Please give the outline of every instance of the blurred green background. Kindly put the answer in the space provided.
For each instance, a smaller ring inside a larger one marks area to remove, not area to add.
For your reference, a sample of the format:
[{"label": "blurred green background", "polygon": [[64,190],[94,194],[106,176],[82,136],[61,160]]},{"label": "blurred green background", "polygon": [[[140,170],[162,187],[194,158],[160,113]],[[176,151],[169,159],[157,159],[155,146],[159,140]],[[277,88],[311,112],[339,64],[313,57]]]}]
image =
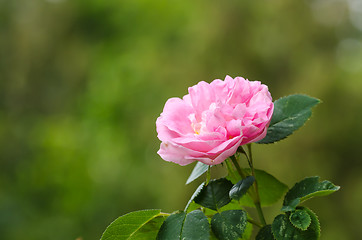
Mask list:
[{"label": "blurred green background", "polygon": [[[200,181],[185,186],[185,182],[193,166],[182,167],[162,160],[156,153],[160,143],[156,136],[155,122],[168,98],[185,95],[188,87],[202,80],[209,82],[217,78],[242,76],[251,80],[259,80],[268,85],[274,99],[290,94],[303,93],[322,99],[323,103],[314,109],[313,117],[307,125],[287,140],[273,145],[254,146],[255,167],[264,169],[290,186],[306,176],[318,175],[342,187],[340,191],[326,198],[313,199],[307,203],[319,216],[322,226],[322,240],[359,239],[362,234],[362,166],[361,162],[362,150],[362,2],[358,0],[252,1],[231,0],[227,1],[131,0],[0,0],[0,238],[5,240],[74,239],[99,239],[108,224],[122,214],[139,209],[160,208],[166,213],[183,208]],[[267,222],[271,221],[280,208],[281,204],[267,209]]]}]

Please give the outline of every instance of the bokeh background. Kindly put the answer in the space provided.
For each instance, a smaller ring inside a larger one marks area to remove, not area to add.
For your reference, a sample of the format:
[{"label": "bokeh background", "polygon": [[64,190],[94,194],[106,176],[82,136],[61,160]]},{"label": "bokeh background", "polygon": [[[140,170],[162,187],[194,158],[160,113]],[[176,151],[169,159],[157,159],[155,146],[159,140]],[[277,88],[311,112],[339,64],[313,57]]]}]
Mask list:
[{"label": "bokeh background", "polygon": [[[272,145],[254,146],[254,155],[257,167],[266,170],[290,186],[306,176],[318,175],[342,187],[340,191],[326,198],[313,199],[307,203],[319,216],[322,226],[322,240],[359,239],[362,234],[362,158],[362,2],[358,0],[250,1],[231,0],[227,1],[210,0],[190,1],[168,0],[0,0],[0,238],[5,240],[74,239],[99,239],[108,224],[122,214],[139,209],[160,208],[165,212],[182,209],[200,181],[184,186],[193,166],[182,167],[162,160],[156,153],[160,144],[155,129],[155,122],[168,98],[185,95],[188,87],[202,80],[209,82],[217,78],[242,76],[251,80],[259,80],[268,85],[274,99],[294,93],[304,93],[321,99],[323,103],[315,108],[312,119],[300,130],[288,139]],[[281,205],[266,209],[270,223]]]}]

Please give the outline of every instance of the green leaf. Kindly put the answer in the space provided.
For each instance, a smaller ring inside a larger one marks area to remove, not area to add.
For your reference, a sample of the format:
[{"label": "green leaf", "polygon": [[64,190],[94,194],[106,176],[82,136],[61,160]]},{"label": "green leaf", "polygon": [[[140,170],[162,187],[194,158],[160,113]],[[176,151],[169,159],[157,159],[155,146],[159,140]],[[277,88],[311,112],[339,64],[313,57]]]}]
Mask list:
[{"label": "green leaf", "polygon": [[237,239],[242,237],[247,225],[247,215],[245,211],[241,210],[228,210],[214,215],[211,221],[211,227],[213,232],[218,239],[227,240],[232,240]]},{"label": "green leaf", "polygon": [[189,213],[183,212],[175,213],[171,215],[165,220],[160,229],[157,238],[159,240],[182,240],[205,239],[209,239],[210,235],[210,226],[207,218],[201,210],[196,210]]},{"label": "green leaf", "polygon": [[180,239],[186,240],[188,239],[192,240],[197,239],[209,239],[210,231],[210,227],[209,222],[207,218],[204,213],[199,210],[196,210],[191,212],[186,215],[186,218],[183,224],[183,229],[182,234]]},{"label": "green leaf", "polygon": [[290,222],[296,227],[302,230],[307,230],[311,223],[311,218],[307,211],[305,210],[297,210],[293,212],[292,211],[289,217]]},{"label": "green leaf", "polygon": [[230,198],[237,200],[238,200],[243,196],[252,185],[253,184],[255,180],[254,176],[247,176],[246,178],[241,180],[234,185],[231,189],[229,193]]},{"label": "green leaf", "polygon": [[[261,201],[261,207],[269,206],[275,203],[287,192],[288,188],[285,184],[276,179],[275,177],[268,173],[262,170],[255,169],[255,176],[258,187],[259,192]],[[240,200],[240,205],[250,207],[255,207],[254,203],[248,194],[245,194]],[[247,174],[251,174],[251,169],[243,169]]]},{"label": "green leaf", "polygon": [[247,222],[246,227],[243,234],[241,239],[244,240],[249,240],[251,237],[253,229],[253,225],[251,223]]},{"label": "green leaf", "polygon": [[158,239],[179,239],[181,238],[182,230],[182,226],[187,214],[186,212],[178,212],[171,214],[163,223],[158,233],[157,238]]},{"label": "green leaf", "polygon": [[310,117],[312,113],[311,109],[321,101],[315,98],[310,97],[305,95],[296,94],[285,97],[279,99],[274,102],[274,109],[272,117],[270,124],[268,128],[266,137],[259,141],[258,143],[264,143],[262,144],[272,143],[283,139],[290,135],[295,131],[305,124],[305,123]]},{"label": "green leaf", "polygon": [[[238,201],[234,200],[233,199],[230,203],[224,206],[217,211],[221,212],[231,210],[240,209],[240,205]],[[252,234],[253,229],[253,225],[251,223],[247,222],[246,228],[241,239],[244,240],[249,240]],[[206,208],[204,209],[203,210],[204,214],[208,216],[212,216],[219,212]],[[188,211],[191,211],[199,208],[202,207],[202,206],[194,202],[193,201],[190,205],[190,208],[189,206]],[[217,240],[217,239],[213,232],[211,230],[210,240]]]},{"label": "green leaf", "polygon": [[312,211],[307,208],[299,208],[303,210],[304,210],[309,214],[311,218],[311,222],[309,227],[305,230],[304,231],[298,228],[294,227],[292,223],[289,220],[288,216],[284,214],[278,215],[274,220],[272,224],[272,231],[274,236],[276,240],[284,240],[288,239],[299,240],[315,240],[319,239],[320,235],[320,225],[317,217]]},{"label": "green leaf", "polygon": [[208,185],[206,185],[202,188],[200,192],[194,199],[194,201],[204,207],[209,208],[213,210],[216,210],[222,207],[230,202],[231,200],[229,196],[229,192],[233,185],[230,181],[224,178],[223,178],[215,180],[211,180]]},{"label": "green leaf", "polygon": [[188,184],[200,177],[200,176],[208,170],[209,167],[210,166],[198,161],[194,168],[192,172],[187,180],[186,184]]},{"label": "green leaf", "polygon": [[155,239],[158,231],[165,218],[161,211],[162,210],[142,210],[140,211],[132,212],[122,216],[118,218],[107,227],[100,240],[117,240],[148,239]]},{"label": "green leaf", "polygon": [[267,225],[265,226],[259,230],[259,231],[256,237],[256,240],[275,240],[275,239],[272,232],[271,225]]},{"label": "green leaf", "polygon": [[187,211],[190,205],[193,201],[196,196],[198,196],[198,195],[201,191],[203,188],[205,184],[205,182],[203,182],[203,183],[199,185],[199,186],[193,194],[187,204],[184,211]]},{"label": "green leaf", "polygon": [[282,211],[293,211],[298,205],[304,201],[316,196],[323,196],[328,195],[340,189],[340,187],[335,185],[329,181],[326,180],[319,183],[319,179],[318,175],[313,177],[308,177],[297,183],[289,190],[284,199]]}]

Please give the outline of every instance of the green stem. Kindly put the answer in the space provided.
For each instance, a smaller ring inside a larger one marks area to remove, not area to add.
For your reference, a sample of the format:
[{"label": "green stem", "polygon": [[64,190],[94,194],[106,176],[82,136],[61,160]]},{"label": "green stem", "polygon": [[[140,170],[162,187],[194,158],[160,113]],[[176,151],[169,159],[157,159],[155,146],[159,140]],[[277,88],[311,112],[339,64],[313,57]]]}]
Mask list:
[{"label": "green stem", "polygon": [[238,163],[236,158],[235,155],[233,155],[230,157],[233,163],[242,179],[246,178],[246,176],[242,170],[239,164]]},{"label": "green stem", "polygon": [[[264,225],[265,227],[266,223],[265,218],[262,210],[260,201],[260,197],[258,189],[257,181],[255,181],[254,186],[254,191],[251,189],[248,190],[250,196],[253,200],[255,206],[258,213],[259,218],[263,227]],[[248,144],[248,154],[241,148],[243,150],[239,151],[244,154],[246,157],[250,166],[252,175],[256,180],[255,175],[255,171],[254,169],[252,156],[251,149],[251,144]],[[234,154],[233,156],[230,157],[233,163],[242,179],[246,178],[246,174],[243,171],[238,163],[236,158]]]},{"label": "green stem", "polygon": [[237,179],[238,177],[233,168],[230,161],[228,160],[230,159],[226,159],[226,161],[225,161],[229,176],[233,179]]},{"label": "green stem", "polygon": [[241,145],[238,149],[238,153],[239,152],[245,155],[246,158],[251,169],[252,164],[250,160],[248,155],[242,146]]},{"label": "green stem", "polygon": [[264,217],[260,202],[254,202],[254,203],[256,207],[257,212],[260,220],[262,224],[262,226],[263,226],[267,225]]},{"label": "green stem", "polygon": [[[261,207],[260,198],[257,181],[255,180],[254,186],[255,190],[256,197],[254,200],[254,204],[257,210],[259,218],[263,226],[267,225],[266,224],[265,218]],[[256,180],[255,174],[255,170],[254,170],[252,154],[251,148],[251,144],[249,144],[247,145],[248,149],[248,155],[249,153],[248,161],[250,165],[251,169],[252,177],[253,175]]]},{"label": "green stem", "polygon": [[260,228],[264,227],[263,226],[262,224],[258,222],[251,219],[247,219],[247,221],[256,226]]},{"label": "green stem", "polygon": [[248,149],[248,153],[249,157],[247,157],[249,162],[250,167],[251,167],[252,174],[255,178],[255,173],[253,163],[253,159],[251,147],[251,144],[247,144]]},{"label": "green stem", "polygon": [[209,165],[208,168],[206,178],[206,184],[204,185],[208,185],[208,183],[210,182],[211,176],[211,172],[210,174],[211,168]]},{"label": "green stem", "polygon": [[164,213],[162,212],[157,215],[159,216],[163,216],[167,217],[171,215],[168,213]]}]

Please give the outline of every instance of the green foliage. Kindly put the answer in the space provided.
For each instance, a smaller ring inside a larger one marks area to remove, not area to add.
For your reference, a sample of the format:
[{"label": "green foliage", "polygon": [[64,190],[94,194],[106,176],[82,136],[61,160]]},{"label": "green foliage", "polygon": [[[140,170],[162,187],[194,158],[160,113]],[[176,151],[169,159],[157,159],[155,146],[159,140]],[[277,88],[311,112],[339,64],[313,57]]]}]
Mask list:
[{"label": "green foliage", "polygon": [[273,240],[275,239],[273,235],[271,225],[267,225],[263,227],[259,230],[259,231],[256,237],[256,240]]},{"label": "green foliage", "polygon": [[139,240],[154,239],[157,235],[158,230],[163,222],[165,218],[160,210],[142,210],[140,211],[132,212],[122,216],[118,218],[113,222],[109,225],[103,234],[101,240],[132,240],[130,239]]},{"label": "green foliage", "polygon": [[197,162],[194,168],[186,182],[186,184],[188,184],[195,180],[208,170],[209,167],[212,167],[201,162]]},{"label": "green foliage", "polygon": [[[361,37],[360,12],[355,8],[349,11],[356,1],[218,1],[112,0],[108,1],[90,0],[37,0],[1,0],[0,5],[0,209],[1,214],[0,227],[1,239],[26,240],[50,239],[59,240],[81,238],[85,240],[99,238],[111,218],[115,219],[117,213],[160,205],[166,210],[174,209],[186,203],[189,197],[181,190],[187,177],[179,167],[164,163],[155,153],[159,146],[153,124],[167,98],[185,94],[185,89],[200,80],[222,78],[227,74],[261,80],[268,85],[274,98],[289,92],[304,91],[323,98],[324,104],[306,131],[301,131],[293,142],[257,153],[264,161],[275,162],[279,179],[289,179],[291,167],[304,172],[312,169],[348,187],[344,192],[345,197],[328,199],[331,206],[336,206],[345,219],[351,219],[348,224],[340,224],[340,214],[329,214],[330,208],[319,209],[321,215],[325,215],[326,239],[359,239],[362,209],[357,207],[362,199],[362,178],[358,176],[361,162],[362,111],[358,110],[362,102]],[[292,153],[297,153],[288,161],[267,158],[273,155],[284,159]],[[304,147],[318,153],[304,152]]]},{"label": "green foliage", "polygon": [[312,113],[311,108],[318,104],[321,100],[304,95],[297,94],[284,97],[279,99],[274,102],[274,110],[273,114],[267,133],[266,137],[259,141],[258,143],[271,143],[279,141],[285,138],[301,127],[308,120]]},{"label": "green foliage", "polygon": [[274,220],[272,224],[272,231],[276,240],[285,240],[289,239],[302,240],[315,240],[319,239],[320,235],[320,225],[317,216],[310,210],[306,208],[300,208],[304,211],[310,216],[311,220],[310,224],[306,230],[301,230],[300,228],[296,227],[291,223],[289,219],[288,214],[281,214],[277,216]]},{"label": "green foliage", "polygon": [[242,196],[246,194],[247,190],[251,187],[255,180],[254,176],[247,176],[246,178],[241,180],[234,185],[231,189],[229,193],[230,198],[232,199],[239,200]]},{"label": "green foliage", "polygon": [[251,223],[247,222],[246,227],[242,236],[242,240],[249,240],[251,237],[253,230],[253,225]]},{"label": "green foliage", "polygon": [[325,180],[319,183],[319,179],[318,175],[313,177],[308,177],[297,183],[289,190],[284,199],[282,211],[293,211],[301,203],[313,197],[318,196],[323,196],[328,195],[334,192],[339,190],[340,187],[335,185],[329,181]]},{"label": "green foliage", "polygon": [[209,223],[205,215],[200,210],[196,210],[189,213],[183,212],[175,213],[169,216],[164,222],[161,227],[157,236],[157,240],[179,240],[183,239],[187,240],[200,239],[209,239],[210,232],[210,228]]},{"label": "green foliage", "polygon": [[292,224],[296,227],[302,230],[306,230],[310,225],[311,223],[311,218],[307,211],[304,209],[302,210],[297,210],[290,213],[289,219]]},{"label": "green foliage", "polygon": [[245,211],[239,210],[228,210],[214,215],[211,221],[211,227],[213,232],[218,239],[225,240],[234,240],[242,237],[246,227],[247,223],[247,215]]},{"label": "green foliage", "polygon": [[198,194],[200,193],[203,188],[205,184],[205,182],[204,182],[200,184],[191,197],[188,202],[185,208],[185,211],[187,211],[190,205]]},{"label": "green foliage", "polygon": [[[288,188],[285,184],[281,182],[273,176],[270,174],[262,170],[256,169],[255,170],[255,176],[259,191],[261,203],[261,206],[269,206],[275,203],[287,192]],[[254,207],[254,203],[249,195],[244,195],[240,200],[240,204],[243,206],[252,207]],[[250,169],[245,169],[243,170],[249,174],[251,173]]]},{"label": "green foliage", "polygon": [[211,180],[208,185],[206,185],[202,188],[200,192],[194,199],[194,201],[204,207],[214,210],[216,210],[222,207],[230,202],[231,200],[229,196],[229,192],[233,185],[230,181],[224,178],[223,178],[215,180]]}]

